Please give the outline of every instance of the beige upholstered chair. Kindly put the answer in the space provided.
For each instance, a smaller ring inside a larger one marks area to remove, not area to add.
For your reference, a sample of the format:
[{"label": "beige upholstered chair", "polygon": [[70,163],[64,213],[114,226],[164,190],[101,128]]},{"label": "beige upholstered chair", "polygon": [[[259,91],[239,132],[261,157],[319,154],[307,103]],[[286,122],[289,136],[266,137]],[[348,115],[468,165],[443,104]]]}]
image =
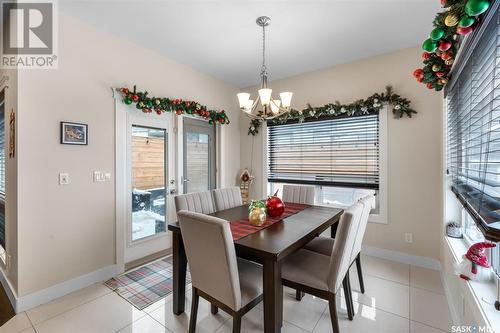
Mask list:
[{"label": "beige upholstered chair", "polygon": [[215,206],[213,200],[212,193],[209,191],[202,192],[197,192],[175,196],[174,201],[175,199],[176,212],[183,210],[206,214],[210,214],[215,212]]},{"label": "beige upholstered chair", "polygon": [[[363,198],[358,201],[363,204],[363,210],[358,230],[356,234],[356,238],[353,250],[353,254],[350,265],[355,261],[356,263],[357,270],[361,293],[365,293],[365,290],[362,272],[360,254],[362,247],[362,243],[366,229],[370,212],[373,206],[375,198],[372,194]],[[326,255],[330,255],[334,244],[334,239],[326,237],[317,237],[305,246],[305,249]]]},{"label": "beige upholstered chair", "polygon": [[262,278],[262,269],[260,265],[244,260],[237,260],[233,241],[228,221],[194,212],[182,210],[178,212],[179,221],[191,273],[193,296],[189,332],[195,333],[198,305],[200,296],[219,307],[229,314],[233,316],[233,332],[240,332],[241,322],[241,317],[261,301],[263,297]]},{"label": "beige upholstered chair", "polygon": [[314,205],[315,190],[314,186],[290,185],[283,185],[283,193],[282,200],[285,202],[289,202]]},{"label": "beige upholstered chair", "polygon": [[214,199],[216,210],[219,211],[243,205],[242,201],[240,189],[237,187],[230,187],[228,188],[216,189],[212,191]]},{"label": "beige upholstered chair", "polygon": [[298,251],[284,260],[282,264],[282,284],[289,287],[299,290],[324,299],[328,300],[333,331],[335,333],[339,333],[339,328],[336,304],[336,295],[342,283],[344,291],[349,290],[345,294],[349,317],[352,320],[353,307],[348,276],[348,272],[350,265],[357,232],[364,206],[360,203],[356,203],[344,212],[339,222],[335,242],[330,257],[325,255],[304,249]]}]

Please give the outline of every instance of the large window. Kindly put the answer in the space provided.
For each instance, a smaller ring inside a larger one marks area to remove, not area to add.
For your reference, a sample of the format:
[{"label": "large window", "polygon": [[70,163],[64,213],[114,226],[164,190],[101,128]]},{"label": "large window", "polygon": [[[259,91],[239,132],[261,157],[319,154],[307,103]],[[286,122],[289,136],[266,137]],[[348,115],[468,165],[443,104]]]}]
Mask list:
[{"label": "large window", "polygon": [[[448,114],[447,128],[448,134],[448,169],[452,182],[452,189],[481,230],[489,239],[498,241],[500,236],[500,60],[500,44],[498,23],[496,17],[488,24],[470,53],[448,88],[446,99]],[[473,238],[475,229],[469,226],[465,230]]]},{"label": "large window", "polygon": [[[349,206],[362,197],[368,194],[377,194],[379,187],[379,117],[377,113],[363,116],[317,120],[300,123],[291,123],[268,126],[268,173],[269,191],[273,192],[277,189],[281,188],[284,183],[307,184],[316,186],[316,203],[341,207]],[[379,209],[377,204],[372,213],[377,214]]]}]

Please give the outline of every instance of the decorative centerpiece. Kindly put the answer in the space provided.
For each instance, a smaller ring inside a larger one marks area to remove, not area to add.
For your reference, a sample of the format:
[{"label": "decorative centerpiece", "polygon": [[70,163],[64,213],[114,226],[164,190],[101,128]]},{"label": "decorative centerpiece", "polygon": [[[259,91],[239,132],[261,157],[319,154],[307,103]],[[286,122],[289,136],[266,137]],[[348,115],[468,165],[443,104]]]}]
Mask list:
[{"label": "decorative centerpiece", "polygon": [[493,248],[497,245],[494,243],[480,242],[474,244],[470,246],[467,252],[463,257],[463,259],[461,263],[455,267],[456,271],[460,278],[465,280],[484,281],[488,281],[490,278],[492,273],[492,269],[488,262],[488,259],[485,253],[486,249]]},{"label": "decorative centerpiece", "polygon": [[462,232],[462,226],[455,222],[449,222],[446,226],[446,233],[448,237],[457,238],[461,238],[463,237]]},{"label": "decorative centerpiece", "polygon": [[285,206],[281,199],[277,196],[279,189],[274,193],[274,195],[273,196],[269,196],[266,202],[267,212],[270,217],[277,217],[281,216],[284,212]]},{"label": "decorative centerpiece", "polygon": [[266,212],[267,210],[266,205],[263,201],[259,200],[252,200],[250,204],[248,209],[249,213],[249,223],[255,226],[260,226],[264,224],[266,220],[267,215]]}]

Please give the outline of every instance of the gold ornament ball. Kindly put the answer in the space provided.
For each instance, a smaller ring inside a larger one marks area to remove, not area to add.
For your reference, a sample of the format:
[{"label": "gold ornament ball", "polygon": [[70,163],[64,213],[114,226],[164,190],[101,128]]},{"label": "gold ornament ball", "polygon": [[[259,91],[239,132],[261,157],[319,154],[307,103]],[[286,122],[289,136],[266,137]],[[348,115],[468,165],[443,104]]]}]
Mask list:
[{"label": "gold ornament ball", "polygon": [[440,70],[439,66],[435,64],[435,65],[432,66],[432,71],[436,72]]},{"label": "gold ornament ball", "polygon": [[444,85],[448,83],[448,79],[446,78],[441,78],[439,81],[440,84]]},{"label": "gold ornament ball", "polygon": [[264,208],[254,208],[249,214],[249,223],[255,226],[261,226],[266,220],[266,212]]},{"label": "gold ornament ball", "polygon": [[452,59],[447,59],[449,60],[445,60],[445,64],[450,66],[451,65],[453,64],[454,60]]},{"label": "gold ornament ball", "polygon": [[457,25],[458,21],[458,18],[454,15],[449,15],[445,18],[444,22],[446,26],[451,27]]}]

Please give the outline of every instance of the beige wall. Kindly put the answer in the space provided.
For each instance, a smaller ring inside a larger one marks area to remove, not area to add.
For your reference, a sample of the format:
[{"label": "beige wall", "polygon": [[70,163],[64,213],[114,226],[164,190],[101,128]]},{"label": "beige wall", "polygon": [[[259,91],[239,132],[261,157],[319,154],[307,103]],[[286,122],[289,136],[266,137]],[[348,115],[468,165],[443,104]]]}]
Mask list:
[{"label": "beige wall", "polygon": [[[397,93],[410,99],[418,114],[412,119],[394,119],[390,116],[388,122],[388,224],[369,224],[364,241],[366,245],[432,258],[439,259],[441,231],[442,206],[441,191],[442,187],[441,166],[442,140],[442,94],[428,90],[411,76],[412,71],[421,65],[421,48],[411,48],[302,75],[272,82],[271,87],[275,92],[284,91],[294,91],[293,108],[302,109],[308,102],[317,107],[337,100],[346,103],[369,96],[375,92],[383,92],[387,84],[392,85]],[[262,173],[259,167],[262,163],[262,136],[253,138],[247,135],[249,121],[241,114],[241,166],[250,168],[252,164],[256,178],[252,192],[252,197],[260,197],[266,193],[261,185]],[[414,242],[410,244],[404,241],[405,232],[413,233]],[[252,140],[254,140],[254,153],[251,157]],[[252,87],[244,91],[256,90]]]},{"label": "beige wall", "polygon": [[[211,107],[225,109],[233,123],[222,128],[221,137],[232,138],[221,143],[222,156],[239,156],[239,123],[236,98],[237,89],[183,65],[176,63],[138,46],[92,27],[73,18],[59,14],[59,68],[55,70],[33,70],[21,72],[19,76],[19,107],[22,113],[19,123],[19,213],[18,218],[19,240],[19,276],[18,295],[22,296],[115,263],[115,182],[92,183],[92,170],[114,172],[115,164],[115,122],[111,87],[137,84],[139,89],[145,89],[154,94],[196,100]],[[89,146],[59,145],[59,124],[61,120],[89,123]],[[239,169],[239,159],[228,159],[221,162],[221,186],[233,185]],[[58,172],[69,172],[71,184],[64,186],[58,186]]]}]

